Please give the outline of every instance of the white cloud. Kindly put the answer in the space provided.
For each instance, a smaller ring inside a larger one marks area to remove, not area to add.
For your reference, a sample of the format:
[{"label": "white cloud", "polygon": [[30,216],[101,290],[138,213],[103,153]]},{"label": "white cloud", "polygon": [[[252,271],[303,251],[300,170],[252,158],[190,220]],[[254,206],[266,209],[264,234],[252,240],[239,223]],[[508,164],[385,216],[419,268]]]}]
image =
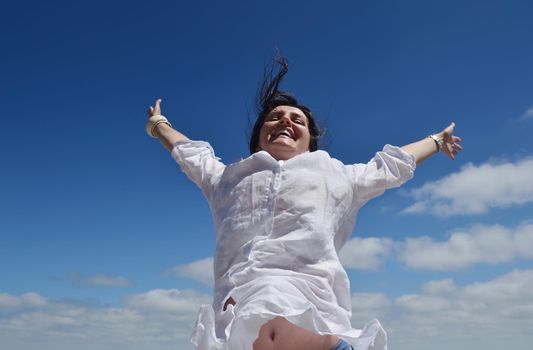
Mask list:
[{"label": "white cloud", "polygon": [[459,287],[451,278],[429,281],[423,285],[420,293],[402,295],[394,299],[378,293],[353,293],[352,298],[353,310],[352,323],[354,327],[361,328],[363,324],[374,318],[378,318],[388,333],[389,347],[399,350],[446,350],[453,349],[489,350],[530,348],[533,341],[533,292],[533,270],[517,270],[484,282],[476,282]]},{"label": "white cloud", "polygon": [[124,277],[120,276],[115,276],[104,274],[81,274],[77,272],[68,272],[66,278],[76,286],[91,287],[126,287],[131,285],[130,281]]},{"label": "white cloud", "polygon": [[457,287],[454,282],[450,277],[446,279],[431,281],[427,282],[423,287],[424,293],[429,295],[448,294],[452,293],[456,291]]},{"label": "white cloud", "polygon": [[445,298],[437,296],[419,295],[403,295],[396,300],[396,305],[405,310],[411,312],[415,312],[421,314],[432,313],[448,309],[451,306],[449,301]]},{"label": "white cloud", "polygon": [[426,183],[420,188],[411,191],[411,195],[415,198],[416,202],[408,208],[404,209],[403,213],[421,213],[428,212],[434,215],[444,217],[454,215],[481,214],[493,208],[502,208],[529,203],[533,202],[533,182],[530,177],[533,172],[533,159],[528,158],[515,162],[510,162],[495,164],[488,162],[477,166],[472,164],[462,167],[460,171],[449,175],[439,180]]},{"label": "white cloud", "polygon": [[[131,350],[144,349],[192,349],[189,340],[200,304],[211,303],[211,296],[188,290],[163,290],[159,289],[126,297],[123,306],[116,307],[46,299],[36,293],[30,293],[19,296],[7,294],[0,294],[0,339],[2,339],[2,347],[22,350],[39,348],[43,350],[54,349],[78,349],[82,350],[127,349]],[[1,312],[9,307],[9,312]]]},{"label": "white cloud", "polygon": [[[379,293],[352,293],[353,312],[352,323],[359,328],[368,321],[377,317],[382,323],[389,335],[389,347],[398,350],[447,350],[451,349],[492,350],[504,348],[528,348],[533,340],[533,293],[533,270],[516,270],[491,280],[459,286],[451,279],[433,280],[423,285],[419,293],[402,295],[394,299]],[[83,350],[100,350],[191,349],[189,339],[199,305],[210,302],[212,297],[190,290],[183,291],[158,289],[126,297],[122,306],[116,307],[47,299],[35,293],[29,293],[21,295],[0,294],[0,336],[3,348],[23,350],[37,349],[46,350],[76,349]]]},{"label": "white cloud", "polygon": [[392,252],[393,240],[386,238],[375,238],[377,237],[363,238],[356,237],[349,240],[342,249],[339,254],[339,257],[342,263],[346,268],[361,269],[376,269],[382,265],[384,259]]},{"label": "white cloud", "polygon": [[351,269],[370,270],[379,268],[383,263],[385,259],[396,259],[411,268],[439,271],[446,271],[464,269],[477,264],[497,264],[513,262],[519,259],[533,259],[533,223],[526,222],[514,228],[510,228],[499,225],[485,225],[479,224],[466,228],[453,230],[446,239],[438,241],[429,236],[413,237],[408,237],[401,241],[394,241],[389,238],[379,238],[375,237],[363,238],[354,238],[348,241],[339,254],[341,261],[345,267]]},{"label": "white cloud", "polygon": [[526,120],[533,119],[533,106],[528,109],[528,110],[523,113],[519,119],[520,120]]},{"label": "white cloud", "polygon": [[424,285],[422,293],[400,296],[394,302],[389,331],[390,337],[398,349],[447,349],[454,348],[477,349],[499,349],[503,347],[520,348],[529,348],[533,338],[533,294],[529,291],[533,290],[533,270],[517,270],[486,282],[477,282],[459,288],[451,279],[429,282]]},{"label": "white cloud", "polygon": [[167,274],[176,276],[185,277],[195,280],[208,286],[212,287],[214,283],[213,262],[213,257],[209,257],[200,260],[194,261],[190,263],[178,265],[173,267],[164,273]]},{"label": "white cloud", "polygon": [[18,297],[8,294],[0,294],[0,311],[4,310],[34,307],[42,306],[46,305],[46,300],[38,294],[34,293],[26,293]]},{"label": "white cloud", "polygon": [[466,268],[474,264],[482,263],[495,264],[507,262],[520,258],[528,259],[533,258],[533,224],[524,224],[513,230],[499,225],[476,225],[468,229],[453,231],[446,241],[437,241],[429,237],[407,238],[399,250],[399,259],[409,267],[420,269],[439,270],[450,270]]},{"label": "white cloud", "polygon": [[125,304],[128,308],[158,313],[181,313],[185,312],[190,313],[195,313],[198,309],[198,305],[200,305],[206,301],[205,295],[196,292],[191,290],[187,290],[181,291],[173,289],[169,290],[161,289],[156,289],[146,293],[129,296],[125,298]]},{"label": "white cloud", "polygon": [[[420,330],[429,334],[452,337],[457,335],[454,330],[468,334],[484,333],[485,336],[501,336],[506,334],[516,334],[522,336],[530,335],[533,323],[533,270],[517,270],[486,282],[477,282],[458,288],[451,280],[431,281],[426,283],[421,294],[404,295],[396,299],[394,303],[395,311],[396,331],[406,331],[410,333],[415,333]],[[435,288],[435,286],[443,286],[446,288]]]},{"label": "white cloud", "polygon": [[[533,294],[530,292],[533,291],[533,270],[516,270],[499,277],[491,281],[482,283],[474,283],[464,288],[463,292],[465,296],[472,300],[481,300],[490,304],[509,303],[521,303],[520,308],[522,309],[521,314],[525,311],[529,313],[533,318]],[[512,306],[513,311],[518,311]]]}]

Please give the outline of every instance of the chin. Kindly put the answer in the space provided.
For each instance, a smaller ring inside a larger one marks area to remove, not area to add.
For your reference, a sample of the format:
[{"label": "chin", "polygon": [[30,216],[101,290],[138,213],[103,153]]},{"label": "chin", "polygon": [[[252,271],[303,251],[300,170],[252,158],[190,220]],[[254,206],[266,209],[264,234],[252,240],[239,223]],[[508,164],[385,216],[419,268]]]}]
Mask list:
[{"label": "chin", "polygon": [[300,152],[293,150],[274,150],[270,149],[272,150],[266,150],[274,159],[279,160],[287,160],[292,158],[304,152]]},{"label": "chin", "polygon": [[287,160],[296,156],[300,154],[308,151],[308,149],[302,150],[298,150],[295,144],[290,143],[286,142],[275,142],[280,140],[275,140],[274,142],[266,144],[266,146],[261,148],[263,150],[269,153],[274,159],[279,160]]}]

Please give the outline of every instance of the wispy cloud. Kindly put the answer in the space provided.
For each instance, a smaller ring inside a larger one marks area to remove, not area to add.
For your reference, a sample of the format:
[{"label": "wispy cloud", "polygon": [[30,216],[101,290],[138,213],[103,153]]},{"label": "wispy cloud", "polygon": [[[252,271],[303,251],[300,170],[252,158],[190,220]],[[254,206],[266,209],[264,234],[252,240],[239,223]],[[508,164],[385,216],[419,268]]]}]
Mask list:
[{"label": "wispy cloud", "polygon": [[29,308],[34,307],[38,307],[46,305],[46,299],[38,294],[34,293],[26,293],[19,296],[15,296],[8,294],[0,294],[0,310],[9,310]]},{"label": "wispy cloud", "polygon": [[214,283],[213,264],[213,260],[212,256],[207,258],[201,259],[190,263],[177,265],[171,268],[164,272],[165,275],[172,275],[182,277],[186,277],[212,287]]},{"label": "wispy cloud", "polygon": [[35,293],[30,293],[19,296],[7,294],[0,294],[0,339],[2,339],[2,347],[8,349],[24,349],[37,348],[45,350],[60,349],[112,349],[122,350],[159,349],[163,350],[178,349],[191,349],[189,339],[200,304],[210,303],[211,296],[190,290],[163,290],[159,289],[126,297],[122,306],[117,307],[47,299]]},{"label": "wispy cloud", "polygon": [[[397,349],[421,350],[426,349],[443,350],[452,348],[485,349],[498,349],[510,344],[515,348],[527,348],[533,340],[533,293],[533,270],[516,270],[487,281],[479,281],[460,286],[451,279],[433,280],[424,284],[418,293],[406,294],[393,298],[381,293],[353,293],[351,297],[353,306],[352,324],[359,328],[366,322],[376,317],[380,319],[388,332],[391,343]],[[36,348],[47,350],[68,348],[102,350],[113,348],[118,350],[171,349],[190,349],[189,339],[199,306],[211,302],[211,296],[191,290],[158,289],[127,296],[121,306],[87,304],[71,301],[48,299],[34,292],[21,295],[0,294],[0,338],[4,347],[22,349]]]},{"label": "wispy cloud", "polygon": [[73,283],[75,286],[82,287],[126,287],[131,285],[130,281],[124,277],[120,276],[115,276],[104,274],[81,274],[77,272],[70,272],[66,274],[66,279]]},{"label": "wispy cloud", "polygon": [[529,203],[533,202],[533,182],[530,177],[533,172],[533,158],[528,158],[520,161],[494,164],[489,162],[480,165],[468,164],[459,171],[434,182],[428,182],[420,188],[413,190],[410,194],[415,200],[414,204],[402,211],[405,213],[430,213],[437,216],[445,217],[454,215],[483,214],[493,208],[502,208]]},{"label": "wispy cloud", "polygon": [[531,106],[528,110],[523,113],[519,119],[520,120],[528,120],[533,119],[533,106]]},{"label": "wispy cloud", "polygon": [[510,344],[515,348],[528,348],[533,338],[533,293],[533,270],[516,270],[488,281],[471,283],[460,287],[451,279],[433,280],[424,284],[419,293],[405,294],[393,299],[381,293],[353,293],[352,298],[353,309],[352,324],[359,328],[366,322],[375,317],[380,319],[388,333],[391,347],[398,349],[421,350],[429,349],[442,350],[453,348],[460,349],[495,349],[504,348]]},{"label": "wispy cloud", "polygon": [[377,238],[373,237],[365,238],[360,238],[356,237],[349,240],[342,249],[339,254],[339,257],[344,266],[348,268],[365,270],[370,269],[370,270],[379,268],[390,253],[393,246],[393,240],[386,238]]},{"label": "wispy cloud", "polygon": [[156,289],[145,293],[127,296],[124,301],[125,306],[131,309],[141,310],[148,312],[175,314],[183,313],[192,314],[197,313],[199,305],[200,305],[208,300],[204,294],[200,294],[192,290],[186,290],[182,291],[173,289]]},{"label": "wispy cloud", "polygon": [[516,270],[489,281],[472,283],[462,287],[458,286],[450,279],[428,282],[420,294],[403,295],[394,301],[394,324],[391,330],[391,338],[396,336],[403,337],[404,347],[412,350],[428,348],[422,339],[431,339],[432,349],[466,348],[471,349],[497,349],[513,343],[513,348],[521,348],[533,339],[530,331],[533,327],[533,294],[529,292],[533,289],[533,270]]}]

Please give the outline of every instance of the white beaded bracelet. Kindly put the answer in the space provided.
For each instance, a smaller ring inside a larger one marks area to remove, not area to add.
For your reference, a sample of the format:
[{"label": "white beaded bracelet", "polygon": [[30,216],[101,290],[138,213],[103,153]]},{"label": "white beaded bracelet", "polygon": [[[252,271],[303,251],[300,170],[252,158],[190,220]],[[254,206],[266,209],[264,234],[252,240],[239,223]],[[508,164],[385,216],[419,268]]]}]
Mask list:
[{"label": "white beaded bracelet", "polygon": [[165,123],[171,127],[171,125],[167,118],[162,115],[152,115],[148,120],[146,124],[146,131],[148,135],[154,138],[157,138],[154,133],[154,131],[157,125],[161,123]]}]

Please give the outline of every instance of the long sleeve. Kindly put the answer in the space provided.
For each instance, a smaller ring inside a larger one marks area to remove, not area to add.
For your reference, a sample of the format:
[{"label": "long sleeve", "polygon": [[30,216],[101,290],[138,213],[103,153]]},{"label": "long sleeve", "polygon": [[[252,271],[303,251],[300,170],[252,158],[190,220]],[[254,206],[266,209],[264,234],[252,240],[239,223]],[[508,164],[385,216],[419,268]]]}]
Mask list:
[{"label": "long sleeve", "polygon": [[415,158],[398,147],[389,145],[385,145],[382,151],[378,152],[367,164],[359,164],[347,165],[347,170],[353,185],[356,200],[359,206],[361,206],[370,200],[382,194],[386,189],[398,187],[413,177],[416,166]]},{"label": "long sleeve", "polygon": [[180,166],[182,170],[187,176],[191,180],[199,186],[206,197],[209,199],[217,182],[224,170],[225,166],[215,154],[209,143],[202,141],[179,141],[174,144],[171,155]]}]

